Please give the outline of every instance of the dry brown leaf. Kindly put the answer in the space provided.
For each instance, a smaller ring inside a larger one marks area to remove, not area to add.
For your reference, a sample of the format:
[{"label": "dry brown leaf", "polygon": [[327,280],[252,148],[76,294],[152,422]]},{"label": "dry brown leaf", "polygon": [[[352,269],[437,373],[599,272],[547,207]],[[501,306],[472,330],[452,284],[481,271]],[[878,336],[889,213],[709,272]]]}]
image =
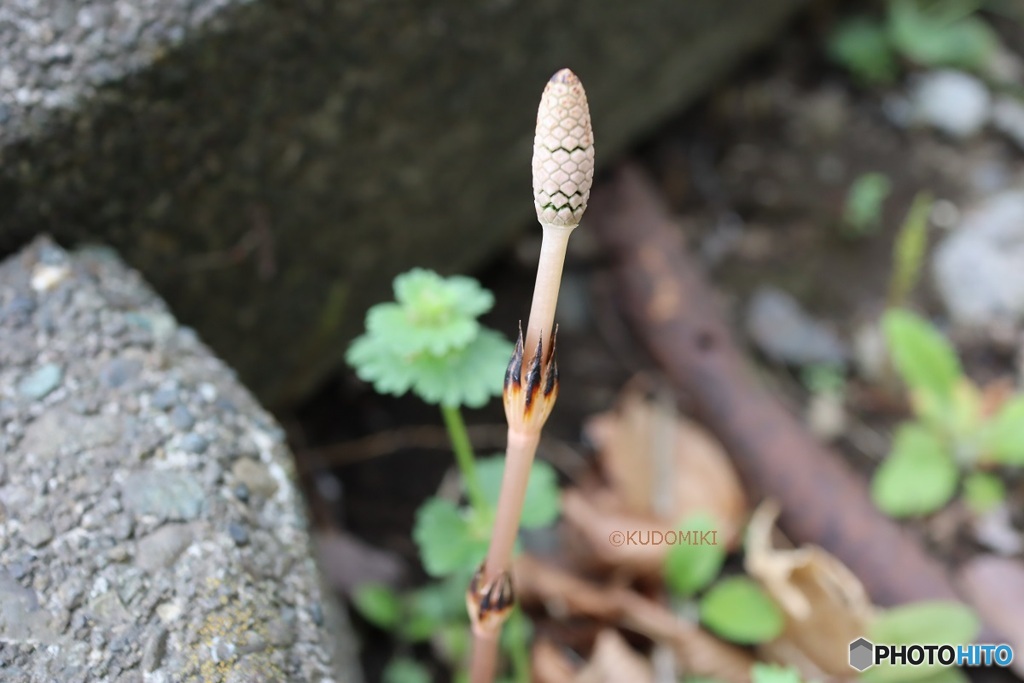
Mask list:
[{"label": "dry brown leaf", "polygon": [[541,562],[526,553],[516,558],[515,573],[518,596],[525,602],[540,602],[555,616],[584,616],[629,629],[672,648],[675,653],[681,670],[689,674],[714,677],[725,683],[749,683],[749,672],[754,660],[743,650],[723,642],[705,632],[696,624],[679,618],[666,607],[631,590],[617,586],[602,587]]},{"label": "dry brown leaf", "polygon": [[653,671],[649,662],[630,647],[618,632],[612,629],[606,629],[598,634],[590,661],[573,679],[574,683],[653,683]]},{"label": "dry brown leaf", "polygon": [[[836,676],[844,676],[850,673],[847,651],[849,643],[868,632],[868,626],[874,615],[874,607],[857,577],[835,557],[818,547],[809,545],[796,549],[778,549],[773,546],[771,536],[779,510],[775,503],[765,502],[755,511],[748,528],[745,568],[752,577],[756,578],[782,609],[786,617],[786,628],[779,640],[784,642],[774,644],[773,653],[785,663],[798,667],[805,677],[814,677],[814,671],[807,671],[807,659],[821,672]],[[793,651],[801,653],[803,657],[792,656]]]},{"label": "dry brown leaf", "polygon": [[[1024,563],[1017,559],[995,557],[990,555],[982,555],[972,560],[961,569],[958,576],[961,585],[984,623],[990,624],[1018,653],[1024,651]],[[1015,657],[1010,667],[1019,675],[1024,677],[1024,658]]]},{"label": "dry brown leaf", "polygon": [[551,642],[545,639],[538,639],[533,645],[531,657],[531,680],[535,683],[564,683],[573,679],[576,674],[576,670],[568,656]]},{"label": "dry brown leaf", "polygon": [[705,430],[691,421],[675,415],[670,407],[648,399],[636,389],[627,389],[622,396],[617,410],[596,416],[587,423],[587,433],[598,448],[602,466],[616,494],[622,502],[622,511],[639,517],[666,522],[670,527],[698,513],[710,514],[716,519],[720,540],[730,545],[737,539],[747,511],[746,498],[733,466],[719,443]]},{"label": "dry brown leaf", "polygon": [[[562,515],[567,524],[583,537],[589,549],[601,562],[644,575],[659,574],[663,568],[668,547],[663,544],[639,544],[642,538],[651,539],[650,532],[665,532],[666,522],[628,514],[614,508],[617,502],[599,494],[588,497],[576,489],[566,489],[562,497]],[[627,539],[627,534],[632,534],[631,538],[639,542],[632,542]]]}]

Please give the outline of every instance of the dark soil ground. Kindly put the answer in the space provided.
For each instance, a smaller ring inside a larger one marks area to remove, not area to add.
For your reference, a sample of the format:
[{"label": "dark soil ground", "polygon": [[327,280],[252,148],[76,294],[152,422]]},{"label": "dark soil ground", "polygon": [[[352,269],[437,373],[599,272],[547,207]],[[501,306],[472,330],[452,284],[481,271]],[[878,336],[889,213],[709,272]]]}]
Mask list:
[{"label": "dark soil ground", "polygon": [[[1006,143],[987,137],[954,145],[927,131],[899,131],[885,119],[878,93],[856,89],[842,71],[824,62],[817,20],[809,17],[798,22],[773,47],[757,55],[693,109],[668,123],[632,152],[656,180],[740,331],[745,302],[758,285],[773,284],[793,295],[807,310],[849,339],[859,322],[876,315],[884,304],[895,231],[918,191],[926,190],[957,205],[965,196],[964,182],[975,159],[1008,154]],[[394,553],[411,567],[417,567],[417,552],[410,535],[416,508],[435,491],[452,462],[450,453],[425,441],[421,432],[408,442],[335,449],[347,462],[306,462],[308,448],[347,442],[416,425],[436,426],[436,443],[445,443],[439,412],[411,397],[399,399],[378,396],[347,372],[342,372],[287,420],[301,469],[318,470],[305,481],[317,526],[340,526],[374,546]],[[657,370],[611,303],[611,279],[595,240],[587,235],[586,218],[573,237],[559,309],[561,396],[545,431],[559,442],[558,452],[543,453],[564,471],[591,457],[580,428],[586,417],[611,408],[624,383],[639,372],[657,379]],[[511,336],[529,307],[540,232],[525,226],[522,239],[474,275],[496,294],[497,306],[483,321]],[[838,225],[847,190],[860,173],[884,169],[893,185],[878,232],[855,240],[843,235]],[[859,398],[855,379],[847,396],[849,413],[871,433],[882,434],[895,418],[872,399]],[[838,444],[858,470],[869,473],[883,454],[888,440],[846,437]],[[366,644],[364,662],[372,682],[392,650],[387,637],[356,618]],[[969,371],[979,380],[1008,371],[1010,355],[983,346],[967,355]],[[505,421],[499,400],[465,416],[471,425],[492,425],[493,442],[479,445],[480,452],[500,451]],[[766,365],[766,377],[795,408],[807,398],[794,370]],[[955,537],[930,544],[953,563],[974,551],[970,539]],[[925,285],[915,300],[934,310],[934,299]]]}]

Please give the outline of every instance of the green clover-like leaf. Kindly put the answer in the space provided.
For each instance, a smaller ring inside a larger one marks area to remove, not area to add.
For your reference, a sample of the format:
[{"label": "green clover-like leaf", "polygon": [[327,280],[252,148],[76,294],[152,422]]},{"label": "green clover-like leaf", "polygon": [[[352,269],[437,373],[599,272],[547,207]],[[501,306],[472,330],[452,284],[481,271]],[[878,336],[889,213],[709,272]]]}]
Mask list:
[{"label": "green clover-like leaf", "polygon": [[[867,638],[873,642],[897,645],[908,645],[918,643],[971,643],[981,626],[972,610],[960,603],[948,601],[929,601],[915,603],[886,610],[871,624]],[[939,674],[943,670],[939,665],[912,667],[883,664],[867,670],[860,679],[874,683],[897,683],[910,680],[923,681]]]},{"label": "green clover-like leaf", "polygon": [[930,430],[919,424],[909,424],[900,427],[895,437],[891,453],[875,473],[871,490],[872,497],[879,509],[893,517],[904,517],[930,513],[944,506],[954,496],[959,475],[956,465],[942,443]]},{"label": "green clover-like leaf", "polygon": [[[556,520],[560,512],[561,495],[557,483],[557,476],[553,468],[545,461],[534,460],[528,481],[520,522],[520,526],[527,529],[547,527]],[[504,456],[498,455],[493,457],[480,459],[477,464],[477,473],[485,498],[494,501],[498,500],[505,462]]]},{"label": "green clover-like leaf", "polygon": [[[707,544],[693,545],[685,543],[671,545],[665,560],[665,576],[666,584],[673,593],[684,598],[690,597],[710,584],[720,573],[726,557],[724,546]],[[686,519],[677,528],[704,532],[717,529],[715,521],[711,516],[700,514]]]},{"label": "green clover-like leaf", "polygon": [[396,626],[402,617],[402,606],[399,597],[389,587],[378,584],[365,584],[358,587],[353,596],[353,604],[362,616],[375,625],[386,630],[390,630]]},{"label": "green clover-like leaf", "polygon": [[894,366],[911,391],[923,393],[928,398],[941,402],[949,401],[962,373],[959,361],[953,348],[942,334],[924,319],[908,311],[897,309],[892,309],[886,312],[882,320],[882,326]]},{"label": "green clover-like leaf", "polygon": [[1001,479],[996,475],[985,472],[972,472],[965,477],[963,483],[963,499],[971,509],[977,514],[983,515],[993,510],[1006,500],[1006,488]]},{"label": "green clover-like leaf", "polygon": [[388,302],[376,305],[367,312],[366,331],[377,343],[388,347],[397,354],[410,357],[425,352],[435,356],[441,356],[452,350],[463,348],[475,339],[480,327],[476,318],[493,306],[493,295],[471,278],[461,276],[443,277],[432,271],[421,269],[414,269],[395,278],[394,287],[397,303]]},{"label": "green clover-like leaf", "polygon": [[700,618],[707,628],[722,637],[738,644],[757,644],[769,641],[780,635],[784,627],[784,617],[774,601],[752,580],[746,577],[737,576],[724,579],[713,586],[704,596],[700,603]]},{"label": "green clover-like leaf", "polygon": [[785,667],[773,664],[759,663],[753,664],[751,671],[751,677],[752,683],[800,683],[801,679],[798,671],[791,667]]},{"label": "green clover-like leaf", "polygon": [[412,311],[396,303],[383,303],[373,307],[367,312],[366,325],[368,333],[379,343],[387,346],[398,355],[411,356],[424,352],[434,355],[442,355],[452,350],[463,348],[472,341],[480,329],[480,325],[474,317],[453,316],[439,320],[435,323],[428,324],[415,320]]},{"label": "green clover-like leaf", "polygon": [[431,672],[425,665],[408,658],[397,658],[390,661],[383,671],[381,680],[385,683],[430,683],[433,679]]},{"label": "green clover-like leaf", "polygon": [[412,391],[428,403],[454,406],[481,407],[491,398],[501,393],[505,369],[513,349],[512,344],[496,331],[482,328],[475,338],[466,347],[438,356],[422,353],[408,359],[368,334],[358,337],[349,348],[346,359],[356,370],[358,376],[365,381],[372,382],[379,393],[397,395]]},{"label": "green clover-like leaf", "polygon": [[991,422],[985,435],[985,451],[992,460],[1005,464],[1014,465],[1024,465],[1024,396],[1017,396],[1003,405]]},{"label": "green clover-like leaf", "polygon": [[394,284],[396,300],[404,307],[415,312],[417,319],[428,324],[454,316],[475,318],[489,310],[493,305],[493,295],[472,278],[460,276],[443,277],[430,270],[416,268],[396,277]]},{"label": "green clover-like leaf", "polygon": [[487,549],[487,536],[478,532],[479,524],[473,519],[471,510],[462,511],[451,501],[438,498],[430,498],[417,511],[413,537],[418,546],[425,571],[431,576],[440,577],[464,567],[476,567],[482,561]]},{"label": "green clover-like leaf", "polygon": [[860,81],[869,85],[892,83],[897,73],[897,64],[895,55],[890,47],[886,33],[879,22],[860,17],[844,21],[828,40],[828,53],[831,58],[846,68]]},{"label": "green clover-like leaf", "polygon": [[916,0],[893,0],[889,5],[888,35],[891,42],[904,56],[921,65],[928,66],[955,66],[970,69],[980,69],[985,65],[997,48],[998,40],[993,31],[983,22],[974,16],[964,16],[963,8],[954,6],[961,3],[932,3],[930,7]]}]

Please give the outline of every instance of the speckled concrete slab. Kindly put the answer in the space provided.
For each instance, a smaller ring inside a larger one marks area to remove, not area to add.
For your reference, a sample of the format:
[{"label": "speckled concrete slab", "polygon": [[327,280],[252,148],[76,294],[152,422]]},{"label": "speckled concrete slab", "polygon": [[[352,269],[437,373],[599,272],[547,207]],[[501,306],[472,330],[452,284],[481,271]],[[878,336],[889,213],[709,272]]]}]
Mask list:
[{"label": "speckled concrete slab", "polygon": [[282,430],[188,328],[180,327],[139,276],[108,251],[96,248],[70,255],[42,238],[0,266],[0,680],[16,682],[86,681],[209,682],[359,681],[353,640],[344,617],[325,592],[310,553],[308,536]]}]

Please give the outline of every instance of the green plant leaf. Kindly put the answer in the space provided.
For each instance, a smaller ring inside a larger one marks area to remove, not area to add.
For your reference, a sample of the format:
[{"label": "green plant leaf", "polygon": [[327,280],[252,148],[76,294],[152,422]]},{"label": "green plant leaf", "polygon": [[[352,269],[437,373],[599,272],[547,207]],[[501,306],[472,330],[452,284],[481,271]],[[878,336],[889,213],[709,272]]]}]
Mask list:
[{"label": "green plant leaf", "polygon": [[924,319],[906,310],[890,309],[883,316],[882,327],[894,366],[907,386],[914,392],[922,392],[941,402],[949,401],[962,373],[955,351],[943,335]]},{"label": "green plant leaf", "polygon": [[959,602],[935,600],[918,602],[889,609],[882,612],[869,628],[869,640],[876,643],[897,644],[932,643],[971,643],[978,633],[981,624],[972,609]]},{"label": "green plant leaf", "polygon": [[700,603],[700,618],[707,628],[725,639],[741,644],[756,644],[769,641],[780,635],[784,627],[784,618],[778,607],[753,580],[745,577],[731,577],[718,582],[706,593]]},{"label": "green plant leaf", "polygon": [[897,235],[893,249],[893,272],[891,276],[888,297],[889,307],[903,306],[918,280],[927,245],[929,218],[932,208],[932,200],[930,194],[922,192],[917,195]]},{"label": "green plant leaf", "polygon": [[475,318],[491,309],[494,302],[493,295],[472,278],[461,276],[443,277],[432,271],[419,268],[415,268],[396,277],[394,283],[395,299],[404,307],[417,312],[419,318],[428,322],[453,316],[470,317]]},{"label": "green plant leaf", "polygon": [[[521,528],[541,528],[551,525],[557,518],[560,513],[561,495],[557,483],[557,476],[553,468],[544,461],[534,460],[528,481],[520,523]],[[485,498],[497,502],[504,470],[505,458],[500,454],[492,457],[479,459],[477,463],[477,473]]]},{"label": "green plant leaf", "polygon": [[890,41],[901,54],[912,61],[925,66],[951,66],[977,70],[983,68],[991,58],[998,45],[998,41],[993,31],[978,18],[969,15],[977,6],[971,2],[956,2],[934,3],[928,6],[915,0],[893,0],[889,3],[888,32]]},{"label": "green plant leaf", "polygon": [[1002,480],[996,475],[984,472],[973,472],[964,477],[963,488],[963,497],[968,506],[977,514],[985,514],[997,507],[1006,500],[1006,491]]},{"label": "green plant leaf", "polygon": [[467,346],[438,357],[424,352],[409,358],[378,342],[375,337],[365,334],[356,339],[349,348],[346,358],[362,380],[373,383],[376,391],[383,394],[402,395],[411,390],[427,403],[456,406],[481,407],[492,397],[501,394],[504,374],[513,349],[512,344],[497,332],[483,327]]},{"label": "green plant leaf", "polygon": [[1024,396],[1016,396],[1003,405],[1000,410],[990,423],[985,436],[985,451],[990,459],[1004,464],[1015,465],[1024,465]]},{"label": "green plant leaf", "polygon": [[442,355],[452,350],[463,348],[473,340],[480,329],[480,325],[475,318],[453,317],[437,323],[426,325],[415,320],[412,312],[398,304],[389,302],[375,305],[367,312],[366,323],[367,331],[377,343],[386,345],[395,353],[402,356],[410,356],[424,352],[434,355]]},{"label": "green plant leaf", "polygon": [[891,190],[891,182],[886,174],[875,172],[861,174],[853,183],[847,194],[843,215],[843,222],[848,231],[855,235],[863,235],[878,229],[881,224],[882,207]]},{"label": "green plant leaf", "polygon": [[757,663],[752,665],[751,676],[752,683],[800,683],[801,679],[798,671],[791,667],[785,667],[773,664]]},{"label": "green plant leaf", "polygon": [[470,511],[463,511],[450,501],[438,498],[430,498],[417,511],[413,537],[419,548],[421,560],[425,570],[429,575],[437,577],[446,575],[460,568],[477,566],[486,552],[486,541],[474,533]]},{"label": "green plant leaf", "polygon": [[874,475],[871,490],[873,500],[880,510],[893,517],[905,517],[933,512],[947,503],[954,496],[958,479],[958,470],[950,455],[941,442],[931,431],[919,424],[912,423],[901,426],[896,434],[890,455],[881,465]]},{"label": "green plant leaf", "polygon": [[422,664],[411,659],[405,658],[396,658],[389,662],[382,674],[382,679],[383,683],[431,683],[433,678],[429,670]]},{"label": "green plant leaf", "polygon": [[465,591],[477,567],[473,565],[461,568],[439,581],[428,584],[408,594],[405,601],[408,618],[398,625],[403,637],[412,642],[417,642],[429,639],[446,623],[455,622],[465,625],[468,621],[465,605]]},{"label": "green plant leaf", "polygon": [[[873,642],[895,645],[961,643],[972,643],[981,625],[972,610],[960,603],[948,601],[926,601],[885,610],[870,626],[867,638]],[[864,672],[860,679],[874,683],[896,683],[904,681],[922,681],[936,677],[942,678],[943,669],[940,665],[926,666],[893,666],[883,663]]]},{"label": "green plant leaf", "polygon": [[894,81],[897,74],[896,59],[883,26],[878,22],[866,18],[858,17],[843,22],[831,36],[828,41],[828,55],[836,62],[851,72],[858,80],[868,85],[886,84]]},{"label": "green plant leaf", "polygon": [[[680,543],[670,546],[665,561],[665,578],[668,588],[676,595],[683,598],[689,598],[710,584],[720,573],[726,557],[726,551],[722,545],[694,545]],[[700,514],[686,519],[676,528],[697,531],[709,531],[717,528],[714,519],[708,515]]]},{"label": "green plant leaf", "polygon": [[378,584],[363,584],[358,587],[353,596],[353,604],[361,615],[376,626],[386,630],[391,630],[397,625],[402,615],[402,608],[400,599],[391,589],[386,586]]}]

